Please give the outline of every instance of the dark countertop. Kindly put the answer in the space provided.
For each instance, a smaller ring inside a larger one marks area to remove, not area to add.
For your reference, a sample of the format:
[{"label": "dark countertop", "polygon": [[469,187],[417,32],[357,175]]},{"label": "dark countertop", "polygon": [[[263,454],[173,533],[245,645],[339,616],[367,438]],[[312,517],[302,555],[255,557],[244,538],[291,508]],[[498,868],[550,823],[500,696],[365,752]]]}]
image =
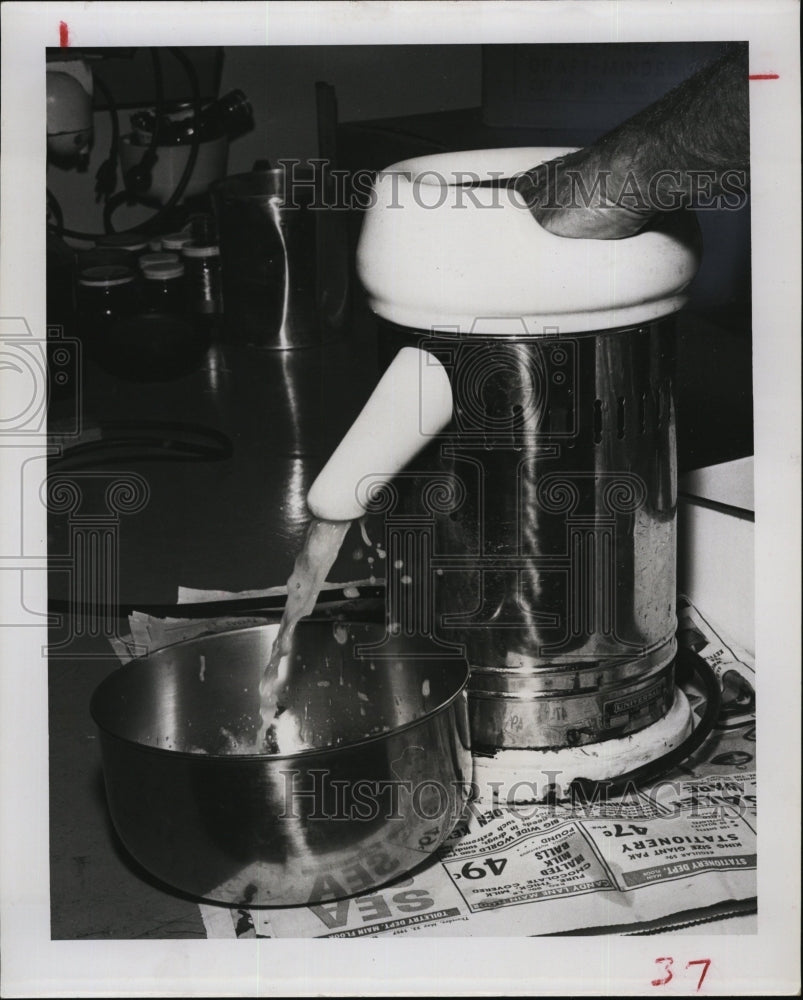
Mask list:
[{"label": "dark countertop", "polygon": [[[127,420],[158,442],[188,434],[165,430],[164,422],[188,424],[192,440],[218,446],[221,439],[204,438],[204,428],[223,434],[233,445],[229,458],[179,462],[175,455],[154,457],[153,442],[125,452],[112,462],[107,451],[79,453],[51,471],[74,475],[84,494],[83,515],[116,538],[118,583],[111,577],[109,597],[125,605],[174,603],[177,585],[240,591],[285,582],[306,523],[304,498],[313,478],[371,391],[378,370],[371,319],[358,302],[350,335],[325,347],[284,354],[213,345],[199,371],[167,383],[131,382],[108,375],[84,358],[80,411],[85,428]],[[77,627],[78,618],[63,617],[54,625],[50,643],[65,642],[49,662],[51,902],[52,938],[204,937],[198,904],[151,879],[128,858],[112,831],[106,812],[94,726],[88,711],[93,688],[118,664],[105,637]],[[678,346],[678,416],[680,468],[687,469],[752,453],[752,406],[749,339],[689,314],[681,319]],[[135,472],[147,483],[147,502],[138,511],[102,520],[104,492],[111,479]],[[68,562],[73,543],[70,514],[53,513],[48,521],[50,560]],[[342,581],[366,576],[366,563],[353,557],[361,542],[355,527],[331,575]],[[69,594],[70,573],[62,567],[51,572],[51,597],[64,601]],[[51,432],[69,415],[69,400],[54,400],[50,413]],[[117,629],[128,631],[124,618]]]}]

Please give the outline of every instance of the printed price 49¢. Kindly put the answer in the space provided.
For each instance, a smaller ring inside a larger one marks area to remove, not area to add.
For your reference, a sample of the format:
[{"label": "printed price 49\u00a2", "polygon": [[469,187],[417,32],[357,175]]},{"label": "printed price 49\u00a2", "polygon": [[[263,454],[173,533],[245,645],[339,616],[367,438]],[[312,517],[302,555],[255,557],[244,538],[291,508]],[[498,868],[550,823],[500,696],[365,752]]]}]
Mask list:
[{"label": "printed price 49\u00a2", "polygon": [[486,858],[480,864],[476,861],[469,861],[465,862],[459,872],[452,872],[451,877],[456,880],[463,879],[475,880],[482,879],[489,875],[500,876],[502,873],[507,863],[507,858]]}]

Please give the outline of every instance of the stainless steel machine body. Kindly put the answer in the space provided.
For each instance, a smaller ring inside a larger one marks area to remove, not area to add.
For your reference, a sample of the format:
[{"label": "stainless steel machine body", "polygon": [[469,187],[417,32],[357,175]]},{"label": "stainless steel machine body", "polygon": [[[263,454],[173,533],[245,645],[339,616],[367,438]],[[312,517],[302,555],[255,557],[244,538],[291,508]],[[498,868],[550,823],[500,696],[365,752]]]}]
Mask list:
[{"label": "stainless steel machine body", "polygon": [[[387,511],[390,619],[409,631],[430,631],[434,641],[465,652],[472,670],[468,697],[474,748],[554,748],[590,744],[636,732],[663,718],[672,704],[674,688],[676,469],[673,387],[673,322],[672,317],[633,327],[561,337],[483,336],[481,323],[468,337],[439,336],[385,324],[381,335],[386,362],[405,344],[414,344],[439,359],[448,373],[454,397],[453,421],[395,482],[399,502]],[[408,585],[402,586],[392,567],[401,561]]]}]

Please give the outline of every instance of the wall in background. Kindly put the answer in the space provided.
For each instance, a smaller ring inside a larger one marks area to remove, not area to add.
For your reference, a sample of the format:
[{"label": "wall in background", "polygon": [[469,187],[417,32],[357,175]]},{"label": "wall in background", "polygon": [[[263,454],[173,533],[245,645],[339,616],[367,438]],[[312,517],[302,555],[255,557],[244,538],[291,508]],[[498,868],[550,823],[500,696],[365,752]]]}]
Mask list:
[{"label": "wall in background", "polygon": [[308,158],[317,155],[315,80],[335,86],[340,121],[357,121],[479,106],[481,99],[481,46],[409,46],[277,47],[266,49],[226,50],[221,91],[240,86],[252,99],[256,121],[255,131],[237,141],[231,149],[231,172],[250,168],[253,159],[266,156],[273,161],[285,157]]}]

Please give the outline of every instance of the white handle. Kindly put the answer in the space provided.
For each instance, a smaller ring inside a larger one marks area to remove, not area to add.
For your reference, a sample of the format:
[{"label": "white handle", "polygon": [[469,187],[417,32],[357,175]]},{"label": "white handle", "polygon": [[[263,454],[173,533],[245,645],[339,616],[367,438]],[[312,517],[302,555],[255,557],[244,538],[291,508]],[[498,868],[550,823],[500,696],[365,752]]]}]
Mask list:
[{"label": "white handle", "polygon": [[359,415],[311,487],[307,499],[309,510],[317,518],[328,520],[352,520],[365,514],[366,483],[374,487],[388,482],[450,422],[452,415],[452,391],[446,371],[434,355],[415,347],[405,347],[398,353]]}]

